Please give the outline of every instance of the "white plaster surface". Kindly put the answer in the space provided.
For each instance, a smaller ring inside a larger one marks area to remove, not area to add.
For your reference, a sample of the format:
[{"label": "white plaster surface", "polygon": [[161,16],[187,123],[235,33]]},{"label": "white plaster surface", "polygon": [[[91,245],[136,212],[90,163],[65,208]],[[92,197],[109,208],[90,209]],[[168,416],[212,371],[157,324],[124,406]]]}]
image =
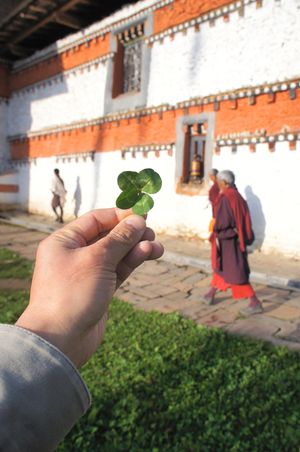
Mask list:
[{"label": "white plaster surface", "polygon": [[34,131],[53,126],[70,123],[76,121],[92,119],[103,115],[105,85],[106,81],[107,65],[107,61],[97,67],[86,68],[82,70],[78,70],[66,77],[58,77],[49,84],[46,81],[45,86],[36,87],[30,91],[22,90],[12,96],[9,106],[8,123],[9,124],[8,131],[9,135],[13,135],[25,133],[29,131]]},{"label": "white plaster surface", "polygon": [[[299,77],[300,71],[300,17],[299,0],[269,0],[263,2],[263,7],[258,9],[252,4],[245,8],[245,17],[239,17],[237,12],[231,15],[229,24],[217,19],[215,27],[204,24],[198,34],[191,28],[186,36],[177,33],[173,42],[167,37],[162,44],[155,43],[152,48],[148,94],[148,106],[176,102],[192,97]],[[175,194],[175,154],[172,158],[162,151],[159,158],[152,154],[146,159],[137,153],[136,159],[128,156],[122,161],[120,149],[112,152],[96,153],[94,161],[81,159],[62,162],[52,158],[41,158],[19,168],[18,180],[20,187],[18,202],[33,212],[51,214],[51,195],[50,186],[54,167],[59,167],[68,192],[65,210],[66,216],[73,218],[75,207],[80,215],[92,208],[113,206],[119,193],[116,181],[118,174],[125,170],[140,170],[148,166],[159,172],[163,180],[163,188],[155,197],[155,207],[149,214],[149,222],[154,228],[172,233],[193,234],[206,239],[211,212],[206,196],[188,196]],[[255,246],[263,250],[275,250],[300,257],[300,199],[297,183],[300,164],[300,141],[296,151],[290,151],[286,142],[278,143],[275,152],[270,153],[266,144],[259,144],[255,153],[249,152],[248,146],[240,146],[234,155],[229,148],[222,148],[220,156],[213,155],[213,168],[234,170],[237,177],[237,186],[249,203],[257,240]],[[99,65],[98,69],[92,68],[76,75],[28,93],[24,92],[11,99],[8,112],[9,136],[81,120],[94,118],[103,115],[104,95],[107,66]],[[4,139],[5,110],[0,104],[0,157],[5,148]]]},{"label": "white plaster surface", "polygon": [[[30,164],[19,167],[19,184],[23,187],[19,197],[19,202],[33,212],[51,214],[51,181],[54,168],[59,168],[67,190],[67,195],[65,207],[65,214],[69,217],[74,217],[75,201],[79,204],[79,215],[95,208],[113,207],[120,190],[117,185],[117,175],[124,170],[139,171],[149,166],[159,172],[163,180],[163,188],[157,195],[153,195],[155,206],[149,214],[149,222],[154,226],[161,229],[170,228],[174,231],[185,231],[192,230],[198,233],[205,232],[210,218],[210,209],[205,209],[207,205],[207,197],[188,197],[175,195],[175,159],[163,151],[158,159],[151,151],[147,160],[139,153],[135,159],[128,155],[124,161],[121,157],[121,151],[96,153],[94,163],[89,157],[85,162],[81,157],[77,162],[73,159],[69,162],[56,162],[56,158],[40,158]],[[79,177],[80,199],[78,203],[78,176]]]},{"label": "white plaster surface", "polygon": [[67,46],[80,40],[83,39],[96,32],[112,25],[120,21],[139,13],[143,13],[146,8],[154,7],[161,2],[157,0],[144,0],[134,4],[130,4],[126,5],[108,17],[104,18],[104,19],[93,24],[86,28],[68,36],[45,48],[40,51],[36,52],[31,56],[25,59],[19,60],[14,64],[14,69],[18,69],[26,65],[29,65],[33,63],[37,60],[42,59],[50,54],[54,54],[62,50]]},{"label": "white plaster surface", "polygon": [[[35,163],[21,167],[19,171],[19,183],[22,188],[18,200],[24,207],[28,206],[30,211],[51,214],[51,194],[50,187],[53,169],[58,166],[68,192],[65,208],[66,217],[73,218],[76,205],[79,215],[94,208],[101,208],[114,206],[116,198],[120,192],[116,182],[118,174],[125,170],[137,171],[149,167],[159,172],[163,181],[162,190],[154,196],[155,205],[148,217],[148,224],[158,230],[174,234],[192,234],[204,238],[208,237],[208,226],[211,216],[211,210],[206,196],[183,196],[175,193],[175,159],[162,152],[158,159],[152,152],[146,160],[139,152],[134,159],[128,154],[123,161],[120,151],[96,154],[94,162],[89,158],[84,162],[82,158],[77,162],[73,159],[69,162],[56,162],[55,158],[37,159]],[[257,240],[254,247],[267,251],[275,250],[294,256],[300,256],[300,201],[295,184],[300,163],[300,142],[296,151],[290,151],[286,142],[277,144],[275,152],[270,153],[266,144],[258,145],[256,153],[250,153],[248,146],[240,146],[236,154],[232,154],[230,148],[222,148],[220,155],[213,158],[213,166],[220,170],[229,168],[236,173],[236,181],[239,191],[248,200]]]},{"label": "white plaster surface", "polygon": [[232,154],[230,148],[222,148],[220,155],[214,157],[213,166],[220,170],[231,169],[236,175],[236,183],[239,190],[249,204],[253,225],[257,240],[255,245],[263,250],[276,250],[291,255],[300,256],[300,202],[298,184],[298,173],[300,165],[300,145],[298,141],[296,151],[290,151],[288,142],[281,142],[276,145],[276,152],[269,152],[267,144],[258,144],[255,153],[251,153],[248,146],[239,146],[237,154]]},{"label": "white plaster surface", "polygon": [[[186,34],[177,33],[173,42],[167,37],[162,44],[155,42],[151,50],[150,71],[147,100],[147,106],[159,105],[165,103],[171,104],[197,96],[203,96],[231,90],[299,77],[300,71],[299,49],[300,45],[300,13],[298,0],[281,1],[271,0],[263,3],[263,7],[257,9],[255,3],[245,6],[245,17],[240,17],[237,12],[230,14],[230,20],[227,24],[222,18],[217,19],[214,28],[205,22],[198,33],[191,27]],[[85,69],[62,79],[58,78],[49,85],[34,88],[28,92],[24,90],[13,95],[9,108],[9,135],[15,135],[63,124],[68,124],[75,121],[96,118],[103,115],[108,62],[98,66]],[[121,10],[123,18],[125,13]]]},{"label": "white plaster surface", "polygon": [[299,77],[300,71],[299,49],[300,45],[300,13],[298,0],[279,1],[275,0],[263,1],[263,8],[256,9],[255,3],[245,6],[245,17],[239,17],[238,12],[230,13],[230,20],[227,24],[222,18],[217,19],[213,28],[207,22],[201,25],[201,29],[198,33],[191,27],[186,34],[176,33],[173,41],[167,36],[162,43],[154,42],[152,49],[147,105],[151,106],[166,103],[174,104],[192,97],[209,95],[221,92]]},{"label": "white plaster surface", "polygon": [[[18,202],[19,198],[19,193],[15,193],[3,192],[0,191],[0,204],[14,204]],[[4,174],[0,174],[0,184],[9,184],[18,185],[18,173],[16,172],[11,172],[13,173]]]}]

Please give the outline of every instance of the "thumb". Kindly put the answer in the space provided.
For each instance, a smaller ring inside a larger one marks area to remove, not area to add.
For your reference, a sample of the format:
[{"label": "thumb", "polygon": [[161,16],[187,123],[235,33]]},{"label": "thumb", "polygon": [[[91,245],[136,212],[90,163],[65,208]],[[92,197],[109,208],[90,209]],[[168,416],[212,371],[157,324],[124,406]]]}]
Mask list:
[{"label": "thumb", "polygon": [[105,255],[106,255],[105,259],[107,264],[111,264],[116,267],[119,263],[132,249],[141,239],[146,229],[146,223],[143,217],[136,215],[131,215],[118,224],[102,239],[95,245],[100,247],[106,251]]}]

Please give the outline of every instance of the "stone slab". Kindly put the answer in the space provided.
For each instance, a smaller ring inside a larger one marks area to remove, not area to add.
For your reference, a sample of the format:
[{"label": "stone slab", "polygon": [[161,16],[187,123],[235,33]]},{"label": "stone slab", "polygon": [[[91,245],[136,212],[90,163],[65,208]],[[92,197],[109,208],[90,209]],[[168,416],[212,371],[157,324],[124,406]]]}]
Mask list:
[{"label": "stone slab", "polygon": [[299,308],[300,310],[300,296],[296,297],[293,297],[288,299],[285,304],[289,305],[290,306],[294,306],[292,307]]},{"label": "stone slab", "polygon": [[157,293],[153,290],[153,286],[148,286],[146,287],[130,287],[130,293],[134,296],[138,295],[147,299],[152,299],[157,298]]},{"label": "stone slab", "polygon": [[293,342],[298,343],[300,344],[300,323],[298,322],[285,322],[285,326],[284,324],[279,331],[275,334],[275,337],[289,342]]},{"label": "stone slab", "polygon": [[192,284],[188,284],[184,282],[180,281],[178,281],[172,286],[176,289],[182,292],[184,292],[186,293],[192,290],[193,286]]},{"label": "stone slab", "polygon": [[200,315],[197,319],[197,323],[199,323],[211,326],[223,326],[226,324],[232,323],[234,322],[236,318],[236,314],[231,312],[229,312],[223,309],[219,309],[215,311],[205,315]]},{"label": "stone slab", "polygon": [[182,280],[183,283],[186,284],[194,285],[195,284],[202,280],[203,280],[203,274],[199,272],[196,273],[191,275]]},{"label": "stone slab", "polygon": [[300,318],[300,308],[297,308],[293,306],[291,306],[285,303],[279,306],[276,306],[275,309],[271,309],[270,311],[266,313],[267,316],[272,317],[273,317],[284,320],[291,320]]},{"label": "stone slab", "polygon": [[208,277],[203,278],[195,283],[194,286],[194,287],[201,288],[203,287],[208,289],[209,287],[210,289],[211,277],[212,276],[208,276]]},{"label": "stone slab", "polygon": [[262,314],[260,314],[248,318],[238,319],[233,323],[225,327],[226,331],[238,335],[248,336],[261,339],[268,340],[278,332],[281,328],[284,322],[281,322],[276,319],[272,319]]}]

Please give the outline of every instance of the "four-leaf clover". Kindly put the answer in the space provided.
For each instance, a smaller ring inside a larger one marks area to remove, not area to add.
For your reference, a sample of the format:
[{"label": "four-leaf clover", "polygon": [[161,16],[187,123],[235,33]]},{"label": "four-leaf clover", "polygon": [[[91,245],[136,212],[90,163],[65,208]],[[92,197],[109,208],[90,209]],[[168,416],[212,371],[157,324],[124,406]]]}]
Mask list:
[{"label": "four-leaf clover", "polygon": [[120,173],[117,182],[122,192],[118,197],[116,201],[116,207],[123,209],[127,209],[131,208],[135,214],[142,215],[146,214],[153,206],[154,202],[152,198],[149,194],[153,194],[158,192],[161,188],[162,184],[161,176],[152,169],[148,168],[139,172],[127,171]]}]

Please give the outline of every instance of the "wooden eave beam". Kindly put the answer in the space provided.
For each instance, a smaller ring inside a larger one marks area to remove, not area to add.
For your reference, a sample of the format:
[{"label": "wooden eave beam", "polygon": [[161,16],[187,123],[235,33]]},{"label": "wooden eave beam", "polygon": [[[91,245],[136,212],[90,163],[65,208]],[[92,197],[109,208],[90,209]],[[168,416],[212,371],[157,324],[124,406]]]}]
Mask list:
[{"label": "wooden eave beam", "polygon": [[55,22],[55,16],[68,10],[78,3],[82,0],[70,0],[70,1],[56,9],[46,17],[36,24],[14,37],[11,42],[14,44],[17,44],[28,36],[36,31],[41,28],[49,22]]},{"label": "wooden eave beam", "polygon": [[38,17],[30,13],[24,12],[23,11],[20,15],[21,18],[24,19],[34,20],[38,20]]},{"label": "wooden eave beam", "polygon": [[29,8],[29,10],[35,12],[43,14],[47,14],[48,12],[49,11],[45,8],[39,5],[30,5]]},{"label": "wooden eave beam", "polygon": [[54,7],[56,6],[56,3],[52,0],[39,0],[39,3],[46,5],[48,5]]},{"label": "wooden eave beam", "polygon": [[0,28],[5,25],[5,26],[10,22],[16,17],[17,17],[19,13],[23,11],[33,0],[23,0],[8,14],[10,15],[5,16],[1,22],[0,20]]},{"label": "wooden eave beam", "polygon": [[100,5],[98,3],[93,0],[80,0],[80,2],[78,3],[85,5],[91,6],[95,6],[96,4]]},{"label": "wooden eave beam", "polygon": [[73,29],[78,30],[82,28],[83,27],[83,23],[81,21],[74,17],[68,14],[64,13],[59,13],[55,15],[55,22]]}]

